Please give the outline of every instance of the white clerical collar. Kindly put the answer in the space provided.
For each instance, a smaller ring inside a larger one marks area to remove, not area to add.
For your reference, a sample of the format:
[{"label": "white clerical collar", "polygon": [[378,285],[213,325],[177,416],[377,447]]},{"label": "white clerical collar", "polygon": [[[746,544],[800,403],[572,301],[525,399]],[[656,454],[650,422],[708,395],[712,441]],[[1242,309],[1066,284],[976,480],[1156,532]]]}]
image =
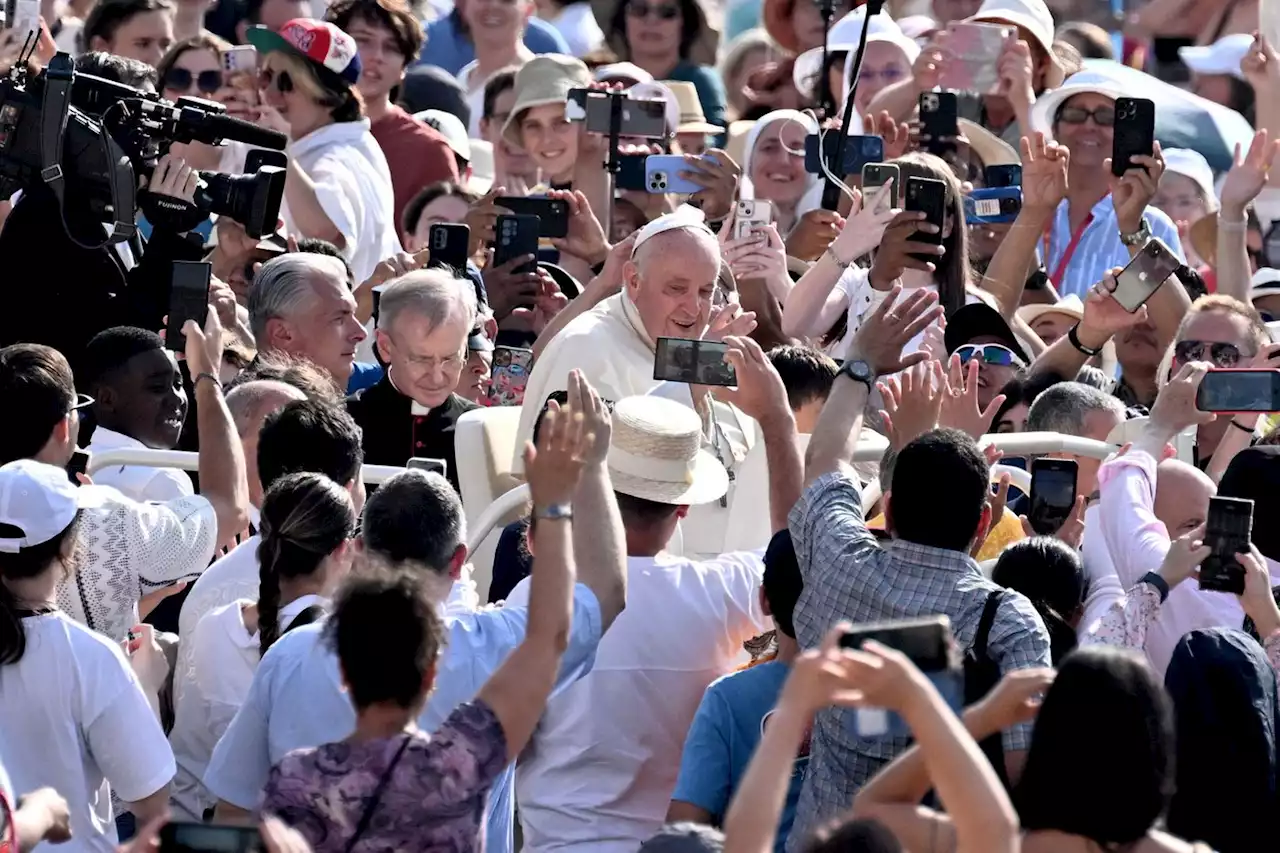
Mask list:
[{"label": "white clerical collar", "polygon": [[402,391],[396,384],[392,374],[392,369],[389,364],[386,372],[388,381],[398,393],[409,398],[411,402],[411,415],[415,417],[420,417],[428,415],[432,410],[428,407],[424,406],[420,404],[409,395]]}]

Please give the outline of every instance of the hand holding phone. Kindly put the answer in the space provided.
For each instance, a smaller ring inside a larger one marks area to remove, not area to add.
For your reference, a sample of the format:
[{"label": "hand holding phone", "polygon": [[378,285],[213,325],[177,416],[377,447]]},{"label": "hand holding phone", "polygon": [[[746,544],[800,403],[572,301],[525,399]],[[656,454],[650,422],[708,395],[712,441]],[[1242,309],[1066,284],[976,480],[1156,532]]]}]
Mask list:
[{"label": "hand holding phone", "polygon": [[1135,313],[1157,291],[1182,263],[1177,257],[1159,238],[1151,238],[1116,278],[1116,287],[1112,294],[1113,298],[1131,313]]},{"label": "hand holding phone", "polygon": [[1032,477],[1028,521],[1033,529],[1040,535],[1053,535],[1065,524],[1075,506],[1078,471],[1078,463],[1073,460],[1042,457],[1033,460],[1031,464]]},{"label": "hand holding phone", "polygon": [[174,261],[173,267],[168,317],[165,336],[166,348],[178,352],[186,352],[186,337],[183,328],[187,320],[193,320],[202,328],[207,315],[212,273],[211,264],[206,262],[192,262]]},{"label": "hand holding phone", "polygon": [[1227,414],[1269,413],[1280,412],[1280,369],[1217,369],[1209,371],[1203,378],[1197,391],[1196,406],[1200,411]]},{"label": "hand holding phone", "polygon": [[1211,551],[1201,565],[1199,580],[1200,589],[1229,592],[1239,595],[1244,591],[1244,568],[1239,562],[1235,554],[1247,552],[1250,547],[1254,504],[1252,500],[1221,497],[1211,497],[1205,531],[1204,543]]},{"label": "hand holding phone", "polygon": [[1154,154],[1155,134],[1155,103],[1149,99],[1121,97],[1115,100],[1112,157],[1112,173],[1117,177],[1121,176],[1130,168],[1143,168],[1132,160],[1136,157],[1150,157]]},{"label": "hand holding phone", "polygon": [[931,92],[923,92],[919,97],[919,112],[921,124],[920,134],[929,152],[942,157],[956,149],[956,139],[960,136],[958,122],[959,110],[958,99],[955,92]]},{"label": "hand holding phone", "polygon": [[655,380],[730,387],[737,384],[736,373],[732,365],[724,359],[729,347],[725,343],[692,339],[661,337],[656,341],[654,375]]}]

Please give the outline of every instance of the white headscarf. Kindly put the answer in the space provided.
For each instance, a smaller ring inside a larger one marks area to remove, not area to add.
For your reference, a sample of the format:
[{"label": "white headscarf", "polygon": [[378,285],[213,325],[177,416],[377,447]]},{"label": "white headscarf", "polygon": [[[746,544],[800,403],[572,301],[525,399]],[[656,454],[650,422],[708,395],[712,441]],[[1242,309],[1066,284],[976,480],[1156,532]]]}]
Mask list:
[{"label": "white headscarf", "polygon": [[[807,134],[817,134],[819,129],[816,119],[810,115],[791,109],[771,111],[758,119],[748,132],[745,141],[740,188],[740,199],[754,199],[754,189],[750,176],[755,147],[763,129],[772,124],[780,122],[797,122],[802,126]],[[818,182],[818,176],[806,173],[806,193]]]}]

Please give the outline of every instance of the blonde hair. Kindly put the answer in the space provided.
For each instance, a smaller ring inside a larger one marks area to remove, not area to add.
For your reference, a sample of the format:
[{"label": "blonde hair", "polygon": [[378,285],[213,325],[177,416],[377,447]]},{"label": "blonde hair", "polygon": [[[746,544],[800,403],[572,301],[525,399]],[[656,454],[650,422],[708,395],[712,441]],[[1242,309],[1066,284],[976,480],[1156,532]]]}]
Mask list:
[{"label": "blonde hair", "polygon": [[[1248,324],[1248,332],[1253,344],[1252,352],[1241,355],[1253,356],[1270,342],[1270,336],[1260,314],[1253,305],[1224,294],[1213,294],[1196,298],[1182,319],[1173,340],[1165,352],[1157,373],[1158,386],[1162,388],[1172,378],[1174,353],[1177,343],[1182,340],[1189,325],[1199,315],[1212,312],[1217,312],[1240,317]],[[1181,283],[1174,274],[1172,285],[1182,287]]]},{"label": "blonde hair", "polygon": [[353,85],[344,89],[332,88],[325,84],[309,61],[286,51],[272,51],[263,58],[264,65],[269,62],[279,71],[288,71],[295,87],[320,104],[329,107],[336,122],[355,121],[364,115],[363,98]]}]

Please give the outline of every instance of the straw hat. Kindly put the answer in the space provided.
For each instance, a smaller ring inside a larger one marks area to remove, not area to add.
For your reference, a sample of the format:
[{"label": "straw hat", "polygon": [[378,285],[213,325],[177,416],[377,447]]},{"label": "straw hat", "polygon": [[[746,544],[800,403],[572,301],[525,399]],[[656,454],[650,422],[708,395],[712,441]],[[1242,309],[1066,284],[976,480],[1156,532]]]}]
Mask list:
[{"label": "straw hat", "polygon": [[607,463],[614,490],[633,497],[671,505],[696,505],[715,501],[727,492],[729,483],[727,471],[716,458],[702,449],[702,424],[696,413],[688,407],[666,399],[650,396],[632,396],[617,402],[612,415],[613,430]]},{"label": "straw hat", "polygon": [[1189,241],[1196,254],[1206,263],[1212,266],[1216,265],[1219,212],[1215,210],[1210,212],[1191,224],[1189,232]]},{"label": "straw hat", "polygon": [[980,160],[983,166],[1002,165],[1016,165],[1021,163],[1019,153],[1011,146],[982,126],[967,119],[962,118],[957,120],[960,132],[968,141],[970,152]]},{"label": "straw hat", "polygon": [[542,105],[567,103],[569,90],[587,87],[592,81],[592,74],[580,59],[557,54],[546,54],[533,57],[518,70],[514,83],[515,103],[503,128],[503,137],[513,145],[520,147],[520,120],[525,110]]},{"label": "straw hat", "polygon": [[679,121],[675,132],[682,133],[720,134],[724,132],[725,128],[711,124],[707,121],[695,86],[691,82],[667,80],[661,82],[674,96],[678,105]]},{"label": "straw hat", "polygon": [[1078,322],[1083,318],[1083,303],[1080,297],[1074,293],[1054,303],[1043,303],[1026,305],[1017,309],[1016,316],[1030,326],[1041,317],[1048,314],[1060,314],[1070,317]]}]

